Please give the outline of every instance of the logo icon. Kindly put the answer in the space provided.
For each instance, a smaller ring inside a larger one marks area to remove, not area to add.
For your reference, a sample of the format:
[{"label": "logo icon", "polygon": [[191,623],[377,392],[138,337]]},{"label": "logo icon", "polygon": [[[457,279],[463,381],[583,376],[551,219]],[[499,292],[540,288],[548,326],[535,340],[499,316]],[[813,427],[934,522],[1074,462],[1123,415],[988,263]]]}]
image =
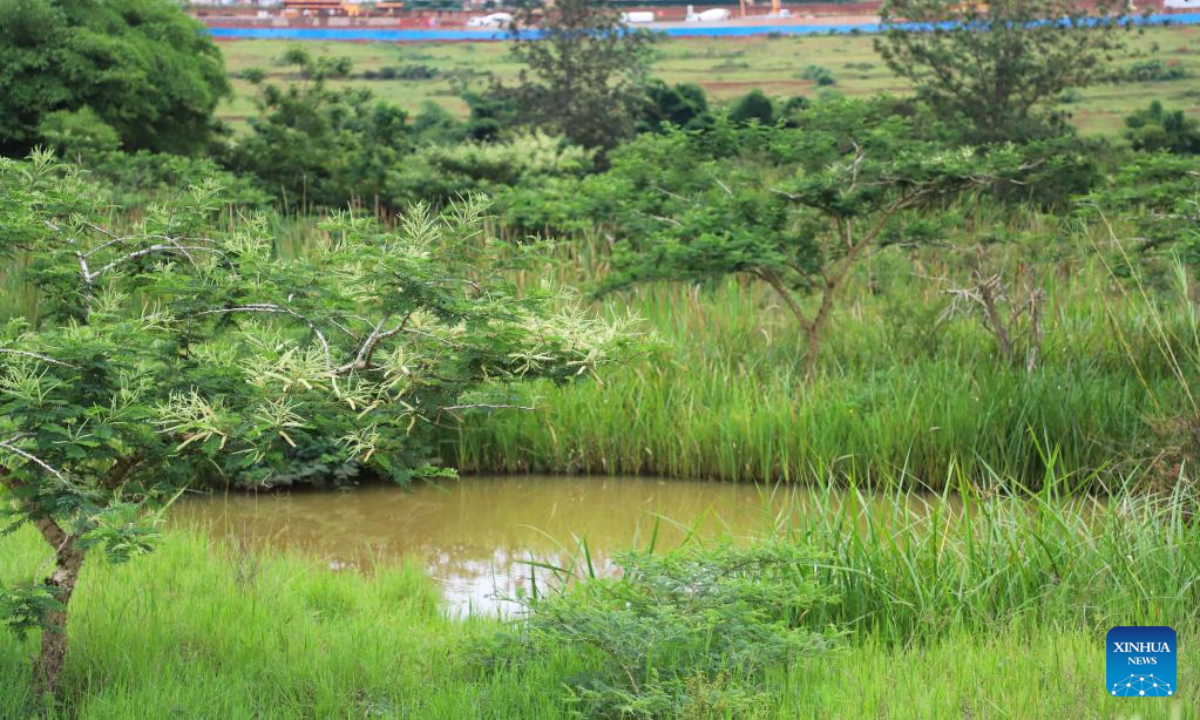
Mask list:
[{"label": "logo icon", "polygon": [[1107,690],[1110,695],[1120,697],[1168,697],[1177,693],[1177,636],[1173,628],[1162,626],[1116,626],[1107,633]]}]

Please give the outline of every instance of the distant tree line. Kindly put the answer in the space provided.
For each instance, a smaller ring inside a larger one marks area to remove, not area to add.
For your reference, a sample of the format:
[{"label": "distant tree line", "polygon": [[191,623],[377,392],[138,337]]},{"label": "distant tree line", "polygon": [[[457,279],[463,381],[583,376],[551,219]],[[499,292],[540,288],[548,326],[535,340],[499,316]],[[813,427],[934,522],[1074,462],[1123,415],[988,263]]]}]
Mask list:
[{"label": "distant tree line", "polygon": [[[0,0],[0,152],[17,157],[42,144],[108,178],[116,199],[132,202],[198,178],[219,176],[228,200],[246,204],[278,203],[290,211],[359,205],[386,212],[420,199],[440,205],[464,193],[491,193],[519,227],[539,227],[555,219],[545,200],[557,187],[608,167],[615,151],[639,135],[681,131],[705,134],[725,120],[738,126],[791,127],[825,96],[772,98],[757,89],[718,107],[697,84],[667,84],[650,73],[655,35],[623,25],[617,6],[591,0],[526,1],[515,9],[509,51],[523,69],[513,81],[459,91],[470,112],[462,121],[432,102],[411,114],[376,97],[370,90],[340,82],[355,75],[347,58],[314,57],[297,47],[277,60],[300,80],[284,85],[271,82],[262,68],[242,72],[256,90],[248,131],[236,135],[214,118],[215,108],[231,92],[219,51],[198,25],[167,0]],[[1078,137],[1068,122],[1067,102],[1079,88],[1126,77],[1111,61],[1123,54],[1129,31],[1122,5],[1084,11],[1068,0],[998,1],[986,7],[939,0],[891,0],[883,12],[885,28],[875,45],[891,69],[914,85],[914,97],[887,102],[925,136],[949,147],[1051,143],[1067,157],[1088,156],[1092,161],[1037,187],[1043,202],[1060,203],[1095,186],[1105,165],[1120,164],[1121,145]],[[1124,146],[1137,152],[1196,153],[1200,143],[1196,120],[1157,104],[1128,118]],[[837,82],[827,69],[809,65],[802,75],[829,89]],[[910,32],[902,22],[956,21],[933,32]],[[421,65],[403,72],[428,74]]]}]

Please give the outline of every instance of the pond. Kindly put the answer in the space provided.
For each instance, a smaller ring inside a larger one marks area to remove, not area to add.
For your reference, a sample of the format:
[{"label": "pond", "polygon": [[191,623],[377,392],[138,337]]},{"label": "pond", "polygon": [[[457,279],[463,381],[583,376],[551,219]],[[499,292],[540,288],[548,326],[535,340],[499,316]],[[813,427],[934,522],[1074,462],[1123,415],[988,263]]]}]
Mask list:
[{"label": "pond", "polygon": [[[565,568],[583,557],[580,543],[585,540],[596,571],[610,570],[612,554],[635,547],[647,547],[653,538],[657,549],[676,547],[691,533],[703,538],[725,537],[736,539],[769,534],[779,520],[804,511],[807,504],[794,488],[648,478],[550,477],[469,477],[436,485],[418,484],[407,490],[389,486],[368,486],[346,491],[303,491],[284,494],[230,494],[191,499],[176,507],[175,522],[198,522],[218,537],[254,545],[266,544],[301,551],[317,557],[335,571],[366,569],[411,555],[422,559],[430,576],[440,584],[452,613],[501,613],[512,607],[506,599],[529,585],[533,568],[529,560]],[[538,581],[548,578],[548,571],[537,570]]]}]

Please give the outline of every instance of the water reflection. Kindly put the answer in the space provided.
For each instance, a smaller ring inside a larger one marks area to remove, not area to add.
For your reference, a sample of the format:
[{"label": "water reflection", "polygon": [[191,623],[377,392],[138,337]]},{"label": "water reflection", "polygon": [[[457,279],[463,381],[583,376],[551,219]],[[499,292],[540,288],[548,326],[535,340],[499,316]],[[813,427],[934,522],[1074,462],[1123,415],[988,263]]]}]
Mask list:
[{"label": "water reflection", "polygon": [[217,535],[252,543],[268,543],[315,554],[335,570],[368,567],[405,556],[422,557],[431,576],[441,584],[452,612],[504,612],[503,600],[531,583],[531,559],[563,568],[579,557],[579,542],[586,539],[596,571],[605,572],[612,554],[636,545],[644,547],[655,537],[657,548],[676,547],[691,531],[700,536],[742,538],[769,532],[781,512],[797,512],[792,490],[740,484],[636,478],[520,477],[473,477],[437,486],[417,485],[407,492],[393,487],[366,487],[344,492],[299,492],[288,494],[234,494],[186,501],[177,508],[175,521],[208,524]]}]

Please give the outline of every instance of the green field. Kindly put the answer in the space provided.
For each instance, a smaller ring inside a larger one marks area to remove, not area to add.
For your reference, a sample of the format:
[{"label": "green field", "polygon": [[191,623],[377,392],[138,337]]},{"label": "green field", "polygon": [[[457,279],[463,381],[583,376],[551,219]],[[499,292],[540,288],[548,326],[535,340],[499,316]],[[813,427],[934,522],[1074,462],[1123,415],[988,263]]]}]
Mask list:
[{"label": "green field", "polygon": [[[858,96],[907,92],[907,84],[890,73],[873,49],[873,39],[868,35],[843,36],[672,39],[657,45],[653,73],[669,83],[699,83],[714,99],[725,100],[758,88],[775,97],[812,96],[827,90]],[[351,57],[358,73],[387,66],[427,65],[439,74],[430,80],[349,80],[346,84],[371,88],[377,95],[415,113],[425,101],[433,101],[462,117],[467,110],[456,88],[486,86],[488,73],[502,80],[515,77],[519,66],[509,59],[505,43],[379,43],[307,42],[302,46],[318,55]],[[1200,109],[1200,28],[1153,28],[1131,39],[1134,56],[1128,63],[1154,58],[1183,67],[1189,76],[1179,80],[1098,86],[1082,91],[1071,107],[1076,123],[1086,132],[1108,133],[1119,129],[1125,116],[1157,99],[1172,107],[1194,112]],[[231,76],[251,67],[263,68],[277,81],[293,80],[275,66],[275,61],[291,43],[253,40],[221,42]],[[236,98],[224,105],[222,116],[237,123],[253,112],[249,83],[234,79]],[[811,64],[829,69],[837,82],[829,88],[820,88],[801,74]]]}]

